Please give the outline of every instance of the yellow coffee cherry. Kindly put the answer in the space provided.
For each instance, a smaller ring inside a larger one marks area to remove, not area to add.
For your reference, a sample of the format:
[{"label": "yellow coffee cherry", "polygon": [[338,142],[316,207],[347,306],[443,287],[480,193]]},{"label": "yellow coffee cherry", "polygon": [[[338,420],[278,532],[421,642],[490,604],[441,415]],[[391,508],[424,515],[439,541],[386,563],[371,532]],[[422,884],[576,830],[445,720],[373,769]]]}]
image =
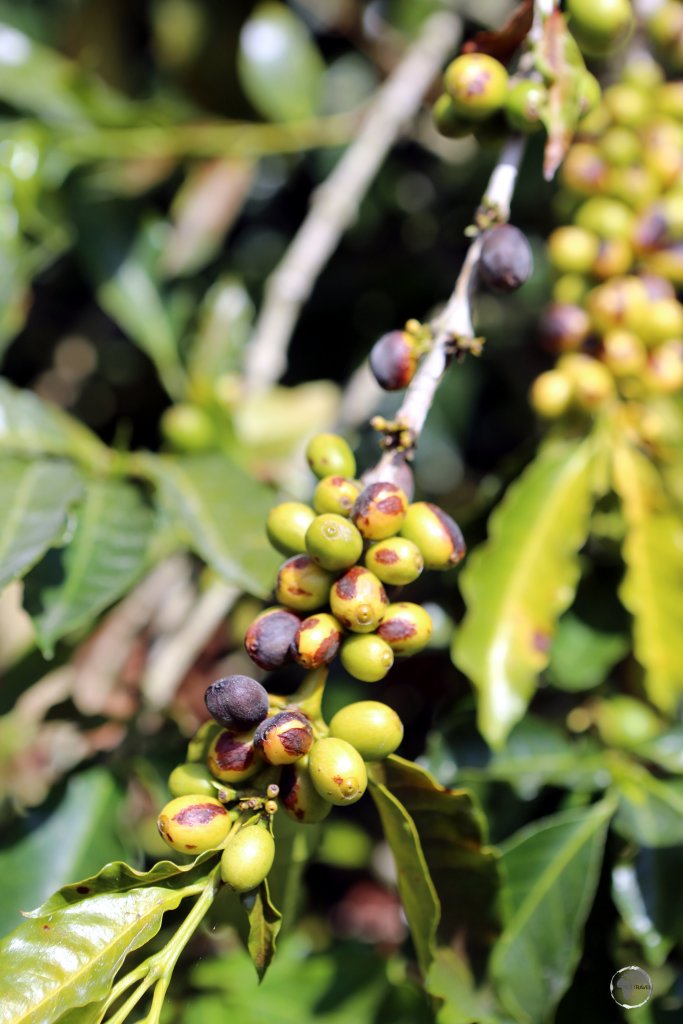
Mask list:
[{"label": "yellow coffee cherry", "polygon": [[231,783],[242,783],[256,773],[260,766],[254,746],[254,730],[244,733],[237,733],[231,730],[222,729],[210,745],[207,758],[207,764],[213,776],[221,781]]},{"label": "yellow coffee cherry", "polygon": [[406,538],[400,537],[391,537],[373,544],[367,551],[365,557],[365,565],[371,571],[386,585],[403,586],[409,584],[418,578],[424,569],[424,559],[417,545]]},{"label": "yellow coffee cherry", "polygon": [[354,803],[361,798],[367,787],[367,773],[363,759],[356,749],[344,740],[331,737],[327,737],[317,741],[311,749],[309,757],[309,771],[312,782],[319,795],[332,804],[340,806]]},{"label": "yellow coffee cherry", "polygon": [[565,373],[555,369],[540,374],[533,382],[530,392],[531,407],[541,416],[548,419],[553,419],[563,415],[570,407],[573,395],[573,382]]},{"label": "yellow coffee cherry", "polygon": [[319,481],[315,489],[313,499],[313,507],[318,514],[333,513],[343,516],[348,517],[357,498],[362,490],[362,485],[357,481],[341,476],[328,476]]},{"label": "yellow coffee cherry", "polygon": [[251,825],[243,828],[228,841],[221,858],[221,877],[223,882],[238,892],[247,892],[257,887],[266,877],[270,871],[274,860],[275,852],[274,840],[268,829],[260,825]]},{"label": "yellow coffee cherry", "polygon": [[384,759],[395,751],[402,741],[404,732],[401,720],[396,712],[387,705],[376,701],[362,701],[350,704],[338,711],[330,721],[330,736],[350,742],[366,761],[376,761]]},{"label": "yellow coffee cherry", "polygon": [[428,502],[416,502],[408,507],[401,529],[401,536],[410,540],[417,546],[423,556],[425,568],[433,570],[447,570],[457,565],[464,558],[466,547],[462,533],[455,521],[436,505]]},{"label": "yellow coffee cherry", "polygon": [[393,665],[394,659],[394,654],[389,644],[375,633],[350,635],[343,641],[340,654],[341,661],[347,672],[355,678],[365,682],[376,682],[384,678]]},{"label": "yellow coffee cherry", "polygon": [[384,618],[377,631],[378,636],[390,646],[396,656],[411,656],[424,648],[431,638],[433,626],[429,614],[422,606],[409,602],[399,602],[388,605]]},{"label": "yellow coffee cherry", "polygon": [[297,663],[310,670],[315,669],[332,662],[338,652],[343,634],[343,629],[339,621],[328,613],[317,613],[307,618],[301,622],[291,646],[291,653]]},{"label": "yellow coffee cherry", "polygon": [[334,579],[333,575],[316,564],[309,555],[299,555],[285,561],[279,569],[275,590],[276,600],[281,604],[298,612],[308,612],[318,609],[327,602],[330,588]]},{"label": "yellow coffee cherry", "polygon": [[574,273],[585,274],[591,271],[599,249],[599,239],[593,232],[571,225],[556,228],[548,238],[548,251],[550,260],[554,268],[561,273]]},{"label": "yellow coffee cherry", "polygon": [[665,342],[655,348],[651,353],[646,376],[646,381],[651,390],[657,394],[674,394],[683,389],[683,339],[678,339]]},{"label": "yellow coffee cherry", "polygon": [[229,832],[231,821],[229,813],[219,800],[200,794],[179,796],[166,804],[159,815],[157,824],[160,835],[171,848],[179,852],[195,855],[219,847]]},{"label": "yellow coffee cherry", "polygon": [[381,540],[397,534],[403,522],[408,504],[408,500],[404,492],[395,484],[388,482],[379,482],[368,485],[361,493],[355,503],[351,513],[351,519],[365,540]]},{"label": "yellow coffee cherry", "polygon": [[593,289],[588,295],[586,300],[588,312],[595,328],[602,333],[606,333],[615,328],[637,329],[647,314],[649,299],[645,286],[641,280],[634,276],[624,276],[606,282]]},{"label": "yellow coffee cherry", "polygon": [[602,346],[602,358],[606,366],[616,377],[620,377],[640,374],[644,369],[647,362],[647,354],[644,343],[638,335],[633,332],[622,330],[614,330],[609,332],[603,337]]},{"label": "yellow coffee cherry", "polygon": [[295,711],[282,711],[269,718],[258,726],[254,739],[255,747],[268,763],[274,765],[282,765],[291,764],[308,753],[313,742],[313,732],[310,722],[302,713]]},{"label": "yellow coffee cherry", "polygon": [[335,582],[330,592],[330,606],[335,617],[347,629],[356,633],[370,633],[376,629],[383,616],[388,603],[387,595],[379,579],[370,571],[359,566],[355,566]]},{"label": "yellow coffee cherry", "polygon": [[328,433],[316,435],[309,443],[306,450],[306,458],[313,473],[320,479],[330,476],[342,476],[350,478],[355,477],[356,469],[355,458],[347,442],[341,437],[334,434]]},{"label": "yellow coffee cherry", "polygon": [[614,377],[608,368],[601,362],[588,356],[576,355],[563,358],[561,369],[571,377],[574,390],[574,402],[588,412],[594,411],[615,395]]}]

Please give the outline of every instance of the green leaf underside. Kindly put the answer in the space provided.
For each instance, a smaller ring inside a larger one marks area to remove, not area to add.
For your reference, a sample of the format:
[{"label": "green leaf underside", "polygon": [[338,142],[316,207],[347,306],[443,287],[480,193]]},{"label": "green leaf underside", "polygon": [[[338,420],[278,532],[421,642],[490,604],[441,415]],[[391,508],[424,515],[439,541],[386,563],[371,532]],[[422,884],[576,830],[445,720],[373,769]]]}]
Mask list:
[{"label": "green leaf underside", "polygon": [[539,1024],[552,1019],[554,1010],[570,983],[581,952],[582,931],[592,904],[599,876],[607,830],[614,808],[613,800],[604,800],[589,809],[571,810],[540,821],[522,830],[503,848],[502,863],[508,879],[505,892],[508,914],[506,926],[494,950],[491,961],[491,975],[502,1003],[519,1024]]},{"label": "green leaf underside", "polygon": [[256,596],[265,597],[272,591],[279,558],[268,546],[264,526],[267,514],[272,502],[272,493],[221,455],[208,455],[187,458],[149,457],[144,460],[145,470],[159,487],[161,503],[175,520],[182,524],[187,544],[228,582],[242,587]]},{"label": "green leaf underside", "polygon": [[478,691],[480,729],[485,739],[494,747],[501,746],[513,725],[522,717],[536,687],[538,676],[548,663],[550,646],[557,620],[573,599],[580,573],[578,553],[585,542],[589,528],[596,450],[595,438],[591,437],[580,442],[548,443],[516,483],[511,486],[490,521],[489,539],[470,556],[461,578],[467,613],[461,628],[454,638],[453,661],[471,680]]},{"label": "green leaf underside", "polygon": [[645,686],[648,697],[658,707],[669,714],[675,712],[683,694],[683,517],[667,495],[655,467],[642,453],[624,444],[616,450],[614,458],[614,484],[622,502],[627,531],[622,551],[627,569],[619,593],[623,603],[634,617],[634,653],[645,670]]},{"label": "green leaf underside", "polygon": [[658,779],[647,769],[623,758],[615,757],[612,763],[612,774],[619,805],[614,821],[614,827],[620,834],[642,846],[652,848],[676,846],[683,843],[683,779],[668,780]]},{"label": "green leaf underside", "polygon": [[76,459],[105,466],[109,463],[109,451],[88,429],[56,407],[45,402],[32,392],[16,388],[0,377],[0,452],[19,455],[40,454],[72,457]]},{"label": "green leaf underside", "polygon": [[174,891],[152,887],[95,896],[80,905],[67,907],[43,917],[28,919],[0,943],[0,985],[3,995],[0,1005],[0,1024],[52,1024],[69,1010],[106,997],[116,973],[129,953],[143,945],[159,931],[164,913],[177,907],[182,897]]},{"label": "green leaf underside", "polygon": [[2,516],[0,523],[0,588],[26,573],[54,542],[60,538],[64,531],[70,506],[75,503],[82,493],[82,481],[78,472],[70,463],[57,461],[28,461],[4,457],[0,462],[0,505]]},{"label": "green leaf underside", "polygon": [[51,655],[56,641],[65,635],[87,624],[125,593],[146,568],[146,555],[153,531],[153,516],[136,487],[119,480],[102,481],[92,480],[87,484],[85,498],[75,514],[75,531],[64,549],[52,552],[27,578],[25,586],[25,605],[33,619],[39,644],[47,655]]},{"label": "green leaf underside", "polygon": [[275,953],[277,937],[282,923],[282,916],[272,903],[267,882],[265,879],[256,890],[245,895],[242,900],[248,915],[249,929],[247,944],[250,956],[260,979],[264,977]]}]

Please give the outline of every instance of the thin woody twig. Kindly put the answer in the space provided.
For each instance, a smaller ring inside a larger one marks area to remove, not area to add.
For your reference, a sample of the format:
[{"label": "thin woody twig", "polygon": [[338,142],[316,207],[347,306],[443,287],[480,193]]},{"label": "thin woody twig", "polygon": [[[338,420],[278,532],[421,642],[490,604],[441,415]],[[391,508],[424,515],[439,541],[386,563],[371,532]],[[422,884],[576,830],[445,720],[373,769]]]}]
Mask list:
[{"label": "thin woody twig", "polygon": [[406,121],[416,112],[423,97],[440,68],[456,46],[460,35],[461,23],[454,15],[439,13],[428,19],[418,40],[379,91],[368,112],[357,138],[346,151],[326,181],[315,192],[309,212],[280,263],[271,275],[266,285],[264,303],[246,354],[245,379],[247,388],[252,391],[264,390],[280,377],[286,366],[286,351],[302,306],[309,296],[318,276],[338,244],[340,238],[355,218],[362,199]]}]

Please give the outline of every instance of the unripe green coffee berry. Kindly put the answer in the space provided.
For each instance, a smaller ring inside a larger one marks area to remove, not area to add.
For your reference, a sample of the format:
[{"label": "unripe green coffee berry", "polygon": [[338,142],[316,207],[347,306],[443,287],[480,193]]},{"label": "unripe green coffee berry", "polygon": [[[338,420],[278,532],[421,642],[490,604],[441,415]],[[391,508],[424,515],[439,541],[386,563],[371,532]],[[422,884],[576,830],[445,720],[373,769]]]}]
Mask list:
[{"label": "unripe green coffee berry", "polygon": [[330,813],[332,804],[318,793],[311,779],[306,756],[295,764],[283,768],[281,778],[281,801],[286,813],[300,824],[313,824],[324,820]]},{"label": "unripe green coffee berry", "polygon": [[521,80],[510,86],[505,99],[504,111],[507,122],[513,130],[525,133],[531,133],[539,130],[542,126],[541,116],[547,103],[548,97],[547,89],[541,83],[529,80]]},{"label": "unripe green coffee berry", "polygon": [[432,633],[432,621],[427,611],[419,605],[409,602],[397,602],[389,606],[382,622],[378,628],[377,633],[393,649],[395,656],[410,656],[422,650],[430,640]]},{"label": "unripe green coffee berry", "polygon": [[606,333],[615,328],[633,329],[646,318],[649,304],[646,288],[640,280],[633,276],[626,276],[608,281],[593,289],[588,295],[586,301],[588,313],[595,328],[601,333]]},{"label": "unripe green coffee berry", "polygon": [[313,499],[313,506],[318,514],[333,513],[343,516],[348,517],[357,498],[361,492],[362,486],[359,482],[340,476],[328,476],[319,481],[315,489]]},{"label": "unripe green coffee berry", "polygon": [[629,240],[633,231],[635,221],[633,212],[626,204],[614,199],[603,196],[593,196],[585,201],[575,213],[575,222],[578,226],[594,233],[604,239],[622,239]]},{"label": "unripe green coffee berry", "polygon": [[371,634],[349,636],[342,642],[340,657],[343,665],[347,672],[355,678],[365,682],[376,682],[384,678],[393,665],[394,659],[394,654],[388,643],[372,632]]},{"label": "unripe green coffee berry", "polygon": [[639,137],[637,133],[623,126],[613,125],[604,132],[600,140],[600,151],[607,161],[612,167],[626,166],[637,161],[640,155],[641,145]]},{"label": "unripe green coffee berry", "polygon": [[648,34],[657,46],[659,52],[666,63],[675,71],[683,70],[683,11],[679,0],[669,0],[655,8],[647,23]]},{"label": "unripe green coffee berry", "polygon": [[505,67],[493,57],[483,53],[472,53],[459,56],[448,65],[444,77],[444,88],[451,97],[456,111],[463,116],[477,121],[486,119],[502,107],[505,100],[508,86],[508,76]]},{"label": "unripe green coffee berry", "polygon": [[335,583],[330,592],[330,604],[333,614],[345,628],[357,633],[369,633],[374,631],[381,620],[388,604],[388,599],[383,586],[376,576],[368,570],[355,565]]},{"label": "unripe green coffee berry", "polygon": [[275,765],[291,764],[308,753],[313,742],[313,731],[310,723],[303,714],[293,711],[284,711],[276,714],[261,724],[256,731],[254,741],[256,748],[268,763]]},{"label": "unripe green coffee berry", "polygon": [[433,105],[432,114],[435,126],[440,134],[450,139],[460,139],[472,133],[478,122],[462,116],[457,110],[453,100],[447,93],[442,93]]},{"label": "unripe green coffee berry", "polygon": [[416,544],[423,556],[425,568],[435,570],[444,570],[452,568],[462,560],[467,550],[462,533],[455,521],[436,505],[426,502],[419,502],[409,505],[401,531],[401,535]]},{"label": "unripe green coffee berry", "polygon": [[550,260],[554,268],[561,273],[574,273],[585,274],[591,271],[599,249],[599,239],[595,234],[579,227],[569,225],[558,228],[552,232],[548,239],[548,251]]},{"label": "unripe green coffee berry", "polygon": [[289,609],[277,607],[267,608],[253,620],[246,632],[244,642],[245,648],[253,662],[264,670],[271,671],[281,667],[291,659],[290,649],[292,641],[300,625],[300,618]]},{"label": "unripe green coffee berry", "polygon": [[294,555],[305,551],[305,537],[306,531],[315,517],[315,512],[309,506],[299,502],[285,502],[275,506],[269,511],[266,524],[266,533],[271,544],[281,553],[287,555]]},{"label": "unripe green coffee berry", "polygon": [[395,751],[402,741],[404,732],[402,723],[397,713],[387,705],[376,701],[362,701],[348,705],[337,712],[329,723],[330,736],[350,742],[366,761],[382,760]]},{"label": "unripe green coffee berry", "polygon": [[356,563],[362,554],[363,546],[363,539],[355,525],[344,517],[333,513],[326,513],[316,517],[308,528],[306,535],[306,549],[311,558],[324,569],[333,572],[348,568]]},{"label": "unripe green coffee berry", "polygon": [[381,540],[397,534],[403,522],[408,504],[408,500],[404,492],[395,484],[388,482],[371,483],[361,492],[352,510],[351,519],[366,540]]},{"label": "unripe green coffee berry", "polygon": [[341,624],[332,615],[325,613],[318,613],[305,619],[301,624],[292,642],[291,653],[297,663],[310,670],[318,668],[331,663],[338,651],[342,638],[343,632]]},{"label": "unripe green coffee berry", "polygon": [[247,892],[257,887],[266,878],[272,867],[275,854],[275,844],[272,836],[267,829],[259,825],[251,825],[243,828],[230,840],[223,851],[221,859],[221,877],[223,882],[238,892]]},{"label": "unripe green coffee berry", "polygon": [[205,702],[207,709],[214,719],[227,729],[237,732],[242,732],[255,726],[265,718],[269,709],[269,694],[262,685],[250,677],[239,675],[234,675],[216,681],[209,686],[205,693]]},{"label": "unripe green coffee berry", "polygon": [[309,443],[306,452],[306,457],[311,470],[319,479],[329,476],[342,476],[354,478],[356,473],[356,462],[353,454],[347,442],[340,436],[328,433],[315,436]]},{"label": "unripe green coffee berry", "polygon": [[280,567],[276,583],[275,594],[278,602],[296,611],[308,612],[317,609],[326,603],[334,577],[315,563],[309,555],[300,555],[289,559]]},{"label": "unripe green coffee berry", "polygon": [[569,26],[581,49],[590,56],[604,56],[615,51],[625,44],[632,31],[634,23],[634,16],[629,0],[567,0],[566,10],[569,16]]},{"label": "unripe green coffee berry", "polygon": [[587,278],[580,274],[570,273],[560,275],[553,284],[552,289],[552,298],[556,303],[573,305],[582,303],[590,287]]},{"label": "unripe green coffee berry", "polygon": [[235,784],[239,784],[247,780],[257,772],[260,766],[254,746],[254,736],[253,731],[245,733],[237,733],[231,730],[225,729],[219,733],[210,746],[207,757],[207,764],[213,776],[221,781]]},{"label": "unripe green coffee berry", "polygon": [[597,108],[601,100],[602,92],[600,84],[597,78],[587,71],[580,75],[577,87],[580,112],[580,116],[583,118]]},{"label": "unripe green coffee berry", "polygon": [[160,835],[172,849],[184,853],[198,854],[217,847],[224,841],[230,829],[231,819],[226,809],[220,801],[214,798],[200,794],[190,794],[175,798],[165,805],[158,818],[157,824]]},{"label": "unripe green coffee berry", "polygon": [[556,418],[564,414],[570,406],[573,395],[573,383],[567,375],[557,370],[549,370],[539,375],[534,381],[531,387],[530,398],[532,408],[541,416],[548,419]]},{"label": "unripe green coffee berry", "polygon": [[194,452],[207,451],[215,445],[216,439],[216,433],[214,425],[209,414],[202,408],[189,403],[178,403],[165,411],[161,418],[160,425],[162,433],[177,449],[187,452]]},{"label": "unripe green coffee berry", "polygon": [[391,537],[373,544],[365,554],[365,564],[384,584],[399,586],[407,585],[417,579],[423,571],[424,565],[424,559],[417,545],[406,538],[400,537]]},{"label": "unripe green coffee berry", "polygon": [[319,795],[334,805],[341,806],[354,803],[361,798],[367,787],[367,773],[362,757],[354,747],[344,740],[331,737],[326,737],[314,743],[309,756],[309,771],[312,782]]},{"label": "unripe green coffee berry", "polygon": [[572,380],[574,392],[574,399],[577,405],[589,412],[596,410],[615,394],[615,385],[613,376],[609,369],[601,362],[587,355],[574,354],[563,358],[557,368],[566,373]]},{"label": "unripe green coffee berry", "polygon": [[221,726],[214,720],[210,720],[203,723],[196,732],[189,742],[186,754],[186,761],[194,763],[201,762],[205,762],[211,744],[221,731]]},{"label": "unripe green coffee berry", "polygon": [[168,778],[168,787],[172,797],[178,797],[190,795],[202,795],[217,798],[217,791],[210,772],[204,765],[197,763],[187,763],[176,766]]},{"label": "unripe green coffee berry", "polygon": [[[653,110],[652,94],[626,82],[621,81],[609,86],[603,93],[603,102],[616,125],[634,128],[642,127],[652,116]],[[633,154],[635,160],[638,154]]]}]

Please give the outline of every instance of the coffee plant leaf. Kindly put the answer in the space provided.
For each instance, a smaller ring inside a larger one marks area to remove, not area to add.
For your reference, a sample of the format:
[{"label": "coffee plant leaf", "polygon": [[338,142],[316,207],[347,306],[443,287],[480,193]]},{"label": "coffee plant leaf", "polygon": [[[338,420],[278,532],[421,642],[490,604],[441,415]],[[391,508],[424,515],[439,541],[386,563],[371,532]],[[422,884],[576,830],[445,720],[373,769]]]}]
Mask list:
[{"label": "coffee plant leaf", "polygon": [[66,547],[53,550],[30,572],[25,581],[24,604],[33,621],[39,646],[47,658],[53,655],[55,642],[67,634],[92,622],[100,613],[128,591],[147,567],[147,555],[154,528],[154,519],[151,509],[146,505],[138,488],[119,480],[89,480],[86,486],[84,499],[74,513],[75,527]]},{"label": "coffee plant leaf", "polygon": [[587,537],[593,500],[597,442],[591,437],[584,440],[548,443],[509,490],[490,519],[488,540],[470,556],[460,579],[467,609],[462,627],[454,637],[452,653],[456,666],[468,676],[478,691],[478,721],[483,736],[492,747],[501,747],[514,724],[521,719],[536,689],[539,673],[547,666],[553,636],[559,617],[572,602],[580,574],[579,553]]},{"label": "coffee plant leaf", "polygon": [[683,844],[683,779],[667,780],[659,779],[644,767],[628,759],[614,755],[610,761],[615,793],[620,801],[614,821],[614,829],[629,840],[649,848],[668,847]]},{"label": "coffee plant leaf", "polygon": [[77,469],[70,462],[59,460],[26,460],[4,456],[0,461],[0,507],[3,511],[0,526],[0,588],[21,577],[42,557],[50,546],[61,539],[65,530],[70,511],[83,493],[83,480]]},{"label": "coffee plant leaf", "polygon": [[571,693],[591,689],[599,685],[609,674],[611,669],[628,654],[630,643],[628,635],[620,632],[608,632],[596,628],[570,612],[560,619],[552,646],[548,671],[548,679],[554,687]]},{"label": "coffee plant leaf", "polygon": [[95,1002],[89,1003],[85,1006],[77,1007],[69,1011],[58,1019],[57,1024],[100,1024],[107,1010],[106,999]]},{"label": "coffee plant leaf", "polygon": [[265,879],[256,889],[242,897],[242,902],[247,912],[249,924],[247,945],[250,957],[260,979],[263,979],[275,953],[277,938],[282,922],[282,915],[274,906],[271,900],[268,884]]},{"label": "coffee plant leaf", "polygon": [[67,1011],[104,999],[110,990],[113,979],[128,954],[146,943],[159,931],[164,913],[177,907],[183,896],[172,890],[152,886],[125,892],[102,894],[90,898],[83,904],[68,906],[42,917],[28,919],[0,942],[0,986],[4,995],[0,1004],[0,1024],[53,1024]]},{"label": "coffee plant leaf", "polygon": [[668,713],[675,713],[683,694],[683,604],[680,599],[683,588],[683,515],[670,499],[654,466],[646,456],[628,444],[621,444],[614,454],[614,486],[621,499],[627,528],[623,549],[626,571],[619,593],[622,601],[634,618],[634,652],[645,673],[644,685],[648,698],[659,708]]},{"label": "coffee plant leaf", "polygon": [[19,455],[45,455],[70,457],[88,466],[106,470],[111,458],[109,449],[86,427],[56,407],[45,402],[32,392],[14,387],[6,379],[0,378],[0,453]]},{"label": "coffee plant leaf", "polygon": [[502,848],[502,864],[506,877],[503,902],[506,910],[506,925],[491,957],[491,975],[498,998],[514,1019],[522,1024],[542,1024],[552,1018],[554,1010],[570,983],[581,953],[582,931],[593,902],[601,868],[607,830],[616,805],[610,797],[589,808],[572,809],[533,823],[516,833]]},{"label": "coffee plant leaf", "polygon": [[632,935],[638,940],[648,963],[656,967],[662,966],[674,944],[674,940],[663,935],[651,917],[642,888],[636,865],[628,860],[623,860],[613,865],[611,873],[611,893],[612,899],[623,921]]},{"label": "coffee plant leaf", "polygon": [[436,1024],[500,1024],[501,1019],[491,991],[486,988],[476,989],[475,981],[466,963],[452,948],[440,947],[436,952],[428,973],[425,984],[427,992],[441,1002],[436,1015]]}]

